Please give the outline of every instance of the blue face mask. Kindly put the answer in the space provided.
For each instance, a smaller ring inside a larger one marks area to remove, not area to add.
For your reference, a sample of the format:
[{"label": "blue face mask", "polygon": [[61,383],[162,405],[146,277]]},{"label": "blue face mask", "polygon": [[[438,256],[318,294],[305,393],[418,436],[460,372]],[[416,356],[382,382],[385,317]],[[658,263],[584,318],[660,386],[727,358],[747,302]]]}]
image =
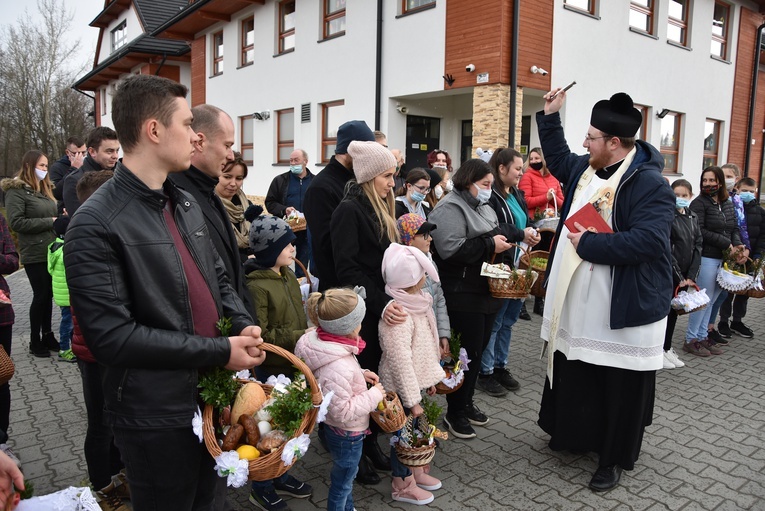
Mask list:
[{"label": "blue face mask", "polygon": [[676,197],[676,208],[679,209],[688,208],[690,205],[690,200],[678,197]]},{"label": "blue face mask", "polygon": [[748,203],[756,199],[754,192],[742,192],[739,194],[741,199],[744,203]]},{"label": "blue face mask", "polygon": [[418,191],[412,191],[410,195],[411,199],[415,202],[421,202],[425,199],[426,195]]},{"label": "blue face mask", "polygon": [[482,204],[486,204],[489,200],[491,196],[491,190],[483,189],[479,187],[474,183],[473,184],[477,191],[476,199]]},{"label": "blue face mask", "polygon": [[298,175],[302,173],[303,169],[302,165],[290,165],[289,169],[293,174]]}]

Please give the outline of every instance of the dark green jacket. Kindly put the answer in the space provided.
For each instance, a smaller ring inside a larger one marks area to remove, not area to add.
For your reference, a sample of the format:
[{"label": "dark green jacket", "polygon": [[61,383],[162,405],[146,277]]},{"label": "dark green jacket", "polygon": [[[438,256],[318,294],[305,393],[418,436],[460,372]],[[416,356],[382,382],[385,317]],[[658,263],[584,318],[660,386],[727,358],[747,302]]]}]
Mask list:
[{"label": "dark green jacket", "polygon": [[[281,274],[277,274],[273,270],[257,268],[251,258],[245,265],[246,283],[256,306],[256,312],[265,342],[277,345],[293,353],[297,341],[305,332],[307,325],[300,289],[296,276],[288,267],[281,268]],[[294,371],[290,363],[275,355],[268,355],[261,369],[270,374],[284,374],[292,379]]]},{"label": "dark green jacket", "polygon": [[10,228],[17,233],[20,258],[23,264],[47,263],[47,248],[56,238],[53,228],[53,221],[57,214],[56,202],[41,193],[36,192],[22,181],[14,178],[7,178],[0,181],[0,186],[5,192],[6,214]]}]

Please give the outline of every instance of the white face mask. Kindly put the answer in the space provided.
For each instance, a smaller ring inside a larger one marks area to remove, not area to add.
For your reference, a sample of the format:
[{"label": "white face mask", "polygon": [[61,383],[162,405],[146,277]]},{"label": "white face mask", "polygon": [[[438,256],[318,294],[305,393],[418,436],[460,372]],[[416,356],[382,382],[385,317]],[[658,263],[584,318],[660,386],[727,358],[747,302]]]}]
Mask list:
[{"label": "white face mask", "polygon": [[440,199],[443,195],[443,189],[440,187],[442,186],[436,186],[434,189],[434,191],[436,199]]},{"label": "white face mask", "polygon": [[47,176],[48,172],[47,170],[43,170],[38,168],[35,168],[35,172],[37,179],[41,181],[42,180]]},{"label": "white face mask", "polygon": [[725,184],[727,189],[730,190],[734,188],[735,184],[735,178],[731,178],[733,179],[725,179]]},{"label": "white face mask", "polygon": [[451,179],[449,179],[446,184],[446,190],[447,192],[451,192],[453,189],[453,183]]}]

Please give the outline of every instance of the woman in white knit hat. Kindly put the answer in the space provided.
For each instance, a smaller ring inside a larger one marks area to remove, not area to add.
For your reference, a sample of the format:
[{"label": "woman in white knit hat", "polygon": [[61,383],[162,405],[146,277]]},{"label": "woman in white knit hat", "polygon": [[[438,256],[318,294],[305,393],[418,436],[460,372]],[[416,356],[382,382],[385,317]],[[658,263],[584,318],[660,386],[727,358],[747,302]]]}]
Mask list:
[{"label": "woman in white knit hat", "polygon": [[[366,301],[367,308],[360,335],[367,343],[366,348],[358,358],[362,367],[377,372],[381,351],[378,336],[378,321],[382,319],[388,324],[402,324],[406,319],[406,312],[386,292],[381,270],[383,254],[391,243],[400,241],[395,219],[394,195],[393,191],[396,160],[390,150],[375,142],[352,141],[348,147],[348,154],[352,157],[355,180],[349,181],[344,198],[331,216],[330,232],[336,273],[340,285],[345,287],[364,286],[367,294]],[[367,458],[380,470],[390,470],[390,461],[377,442],[378,429],[373,425],[371,434],[365,438],[364,455],[359,466],[358,480],[377,484],[380,480]]]}]

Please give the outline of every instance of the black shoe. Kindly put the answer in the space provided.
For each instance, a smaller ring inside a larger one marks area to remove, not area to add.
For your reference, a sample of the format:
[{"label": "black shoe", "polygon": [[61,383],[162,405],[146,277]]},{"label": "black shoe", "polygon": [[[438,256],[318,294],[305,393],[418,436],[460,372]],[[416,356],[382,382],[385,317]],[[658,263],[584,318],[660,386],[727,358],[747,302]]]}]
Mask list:
[{"label": "black shoe", "polygon": [[754,332],[744,324],[740,321],[732,321],[730,325],[730,329],[738,335],[745,338],[751,338],[754,336]]},{"label": "black shoe", "polygon": [[391,471],[391,465],[389,456],[382,451],[377,440],[377,434],[373,433],[365,438],[363,442],[363,455],[369,458],[369,459],[376,470],[387,471]]},{"label": "black shoe", "polygon": [[729,341],[726,339],[724,339],[718,331],[714,329],[708,332],[708,339],[715,344],[722,345],[728,345]]},{"label": "black shoe", "polygon": [[491,375],[479,375],[477,382],[477,387],[489,395],[495,397],[503,397],[507,395],[508,391]]},{"label": "black shoe", "polygon": [[519,319],[526,320],[531,320],[531,317],[527,311],[526,308],[525,301],[524,303],[519,314]]},{"label": "black shoe", "polygon": [[467,407],[467,411],[466,416],[469,423],[473,425],[483,426],[489,423],[489,418],[477,407],[473,403]]},{"label": "black shoe", "polygon": [[46,347],[42,341],[30,341],[29,352],[36,357],[43,358],[50,357],[50,351]]},{"label": "black shoe", "polygon": [[257,507],[265,511],[288,511],[289,507],[280,496],[277,495],[273,487],[271,487],[264,491],[253,489],[252,488],[249,497],[249,501]]},{"label": "black shoe", "polygon": [[720,321],[718,324],[718,329],[717,329],[721,337],[728,339],[732,337],[732,332],[727,321]]},{"label": "black shoe", "polygon": [[493,373],[492,378],[504,388],[510,391],[514,391],[520,389],[520,384],[511,374],[505,367],[500,368],[495,368]]},{"label": "black shoe", "polygon": [[533,312],[538,315],[542,316],[544,311],[544,298],[536,297],[534,303],[534,305]]},{"label": "black shoe", "polygon": [[283,493],[291,496],[295,498],[309,498],[312,494],[312,488],[309,484],[302,482],[290,475],[288,475],[286,481],[281,484],[276,478],[273,483],[274,487],[279,493]]},{"label": "black shoe", "polygon": [[48,350],[57,352],[61,350],[60,345],[58,341],[54,336],[53,332],[48,332],[44,334],[43,333],[42,342]]},{"label": "black shoe", "polygon": [[612,466],[599,467],[593,476],[588,486],[593,490],[599,492],[611,489],[618,484],[623,469],[617,465],[610,465]]},{"label": "black shoe", "polygon": [[365,485],[374,485],[379,484],[381,480],[371,463],[363,454],[359,463],[359,469],[355,479],[357,483]]},{"label": "black shoe", "polygon": [[476,437],[475,431],[466,417],[459,417],[451,418],[445,415],[443,421],[447,428],[455,437],[463,439],[468,439]]}]

